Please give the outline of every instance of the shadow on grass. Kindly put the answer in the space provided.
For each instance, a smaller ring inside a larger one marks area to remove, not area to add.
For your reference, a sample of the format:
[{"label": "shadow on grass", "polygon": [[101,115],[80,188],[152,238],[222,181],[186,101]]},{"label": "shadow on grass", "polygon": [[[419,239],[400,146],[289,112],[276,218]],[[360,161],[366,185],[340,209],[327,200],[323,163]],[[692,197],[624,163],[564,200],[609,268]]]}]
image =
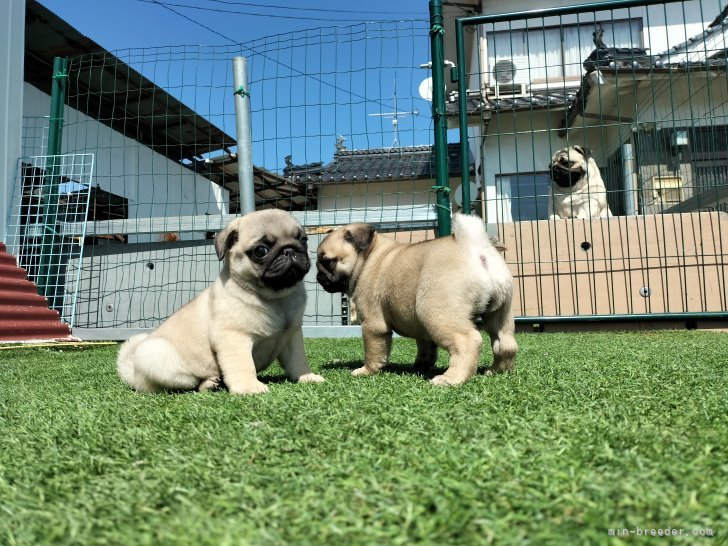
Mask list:
[{"label": "shadow on grass", "polygon": [[[405,375],[421,377],[429,380],[445,371],[448,368],[442,364],[437,364],[426,370],[415,367],[414,363],[394,362],[396,363],[390,363],[382,369],[380,373],[384,374]],[[359,368],[363,365],[363,360],[352,360],[348,361],[334,360],[321,364],[321,370],[347,370],[352,371]],[[272,372],[266,371],[257,377],[262,382],[266,384],[280,384],[293,382],[283,372],[277,371]],[[161,392],[166,394],[175,396],[192,394],[199,391],[193,390],[166,390]],[[485,371],[489,369],[490,363],[481,363],[478,367],[476,375],[483,375]],[[219,388],[213,390],[212,392],[228,391],[227,386],[222,382]]]},{"label": "shadow on grass", "polygon": [[[443,372],[436,367],[426,370],[415,367],[413,363],[390,363],[382,369],[380,373],[388,373],[398,375],[411,375],[430,378]],[[363,361],[359,360],[355,361],[334,361],[323,364],[321,369],[328,369],[353,370],[363,366]]]},{"label": "shadow on grass", "polygon": [[[413,375],[430,379],[443,373],[448,367],[442,364],[437,364],[427,370],[415,367],[414,363],[400,363],[390,363],[381,370],[381,373],[389,373],[399,375]],[[336,370],[353,370],[363,366],[363,361],[357,360],[355,361],[333,361],[322,364],[321,368],[325,370],[327,369]],[[492,363],[488,362],[479,365],[475,375],[482,375],[491,367]]]}]

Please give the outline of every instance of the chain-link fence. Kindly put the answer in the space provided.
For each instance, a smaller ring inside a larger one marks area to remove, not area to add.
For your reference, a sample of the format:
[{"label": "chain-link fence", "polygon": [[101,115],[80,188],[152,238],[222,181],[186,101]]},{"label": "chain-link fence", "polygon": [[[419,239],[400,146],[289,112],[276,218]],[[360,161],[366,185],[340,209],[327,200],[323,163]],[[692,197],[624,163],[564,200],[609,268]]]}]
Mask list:
[{"label": "chain-link fence", "polygon": [[[252,123],[255,208],[277,207],[293,212],[307,229],[312,259],[322,234],[336,226],[355,221],[371,222],[400,240],[413,241],[435,237],[434,156],[429,93],[422,85],[430,56],[427,21],[399,21],[319,29],[260,39],[237,47],[173,47],[95,54],[69,59],[63,151],[94,153],[96,161],[95,182],[83,256],[77,260],[82,275],[76,314],[76,328],[113,330],[154,327],[214,280],[220,267],[211,243],[215,233],[241,210],[235,127],[233,57],[247,58]],[[349,323],[346,300],[318,288],[313,270],[306,280],[309,295],[305,325],[336,326]],[[456,179],[461,168],[456,146],[450,152],[450,172]]]},{"label": "chain-link fence", "polygon": [[574,318],[634,319],[669,318],[688,319],[691,325],[699,318],[725,318],[728,305],[726,257],[728,247],[728,79],[726,72],[728,37],[728,9],[718,0],[663,2],[630,0],[514,13],[487,13],[458,21],[459,82],[467,82],[467,93],[458,88],[451,97],[450,114],[467,120],[469,143],[478,161],[472,190],[486,194],[481,207],[473,207],[507,246],[506,257],[516,277],[516,313],[524,321],[539,323]]},{"label": "chain-link fence", "polygon": [[[433,239],[438,222],[433,137],[432,97],[445,91],[449,127],[447,153],[451,205],[480,215],[491,232],[502,240],[514,277],[517,321],[528,323],[568,320],[676,318],[693,324],[698,318],[724,318],[728,305],[726,282],[726,217],[728,157],[726,53],[727,13],[720,0],[657,3],[622,0],[615,3],[523,13],[483,15],[445,22],[445,58],[458,60],[444,90],[432,89],[430,74],[430,24],[426,21],[385,22],[309,30],[223,47],[181,46],[91,54],[68,59],[62,152],[94,155],[95,165],[85,216],[44,227],[84,243],[80,255],[63,254],[64,270],[80,274],[73,320],[77,332],[101,329],[107,337],[124,337],[133,329],[154,327],[211,283],[220,270],[211,239],[241,208],[234,93],[247,93],[251,104],[254,197],[256,208],[278,207],[293,212],[307,229],[312,259],[320,239],[331,227],[364,220],[402,241]],[[309,296],[304,325],[337,326],[351,322],[346,298],[321,291],[312,271],[306,281]],[[248,89],[235,89],[232,58],[245,56],[249,68]],[[29,150],[48,145],[28,131]],[[38,221],[17,219],[18,226]]]}]

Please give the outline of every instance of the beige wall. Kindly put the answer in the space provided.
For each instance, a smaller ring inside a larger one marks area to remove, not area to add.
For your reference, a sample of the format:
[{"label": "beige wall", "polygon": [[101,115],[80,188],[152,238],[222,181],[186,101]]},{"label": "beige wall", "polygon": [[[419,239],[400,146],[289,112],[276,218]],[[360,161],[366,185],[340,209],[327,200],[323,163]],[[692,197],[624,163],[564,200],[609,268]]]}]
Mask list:
[{"label": "beige wall", "polygon": [[[437,196],[430,190],[435,183],[433,180],[410,180],[393,181],[322,184],[318,186],[318,210],[329,210],[364,209],[371,210],[380,209],[384,207],[398,207],[403,209],[401,217],[402,224],[405,229],[395,232],[386,234],[386,236],[401,242],[417,242],[434,238],[434,231],[424,230],[411,231],[406,229],[407,221],[406,207],[418,205],[435,205]],[[453,191],[460,185],[461,179],[457,177],[450,180],[450,186]],[[454,211],[456,206],[452,204]]]},{"label": "beige wall", "polygon": [[[525,222],[501,225],[499,236],[506,246],[505,258],[514,275],[514,315],[519,316],[538,316],[721,311],[728,310],[728,242],[724,239],[728,230],[728,215],[724,213],[700,213],[649,215],[606,219]],[[651,290],[648,298],[639,293],[644,286]]]},{"label": "beige wall", "polygon": [[[325,183],[318,186],[318,210],[337,209],[372,209],[384,207],[400,207],[435,203],[437,197],[430,190],[435,182],[431,180],[404,180],[360,182]],[[459,178],[451,180],[451,187],[456,187],[460,182]]]}]

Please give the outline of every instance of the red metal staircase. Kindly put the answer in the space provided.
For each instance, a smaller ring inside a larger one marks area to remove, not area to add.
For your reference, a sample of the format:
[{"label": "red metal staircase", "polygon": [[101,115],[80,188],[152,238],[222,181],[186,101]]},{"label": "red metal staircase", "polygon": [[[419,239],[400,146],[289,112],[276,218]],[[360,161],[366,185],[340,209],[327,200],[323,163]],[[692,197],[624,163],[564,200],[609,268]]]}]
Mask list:
[{"label": "red metal staircase", "polygon": [[58,312],[48,308],[48,302],[45,297],[39,295],[36,285],[27,279],[25,270],[17,266],[14,257],[7,253],[4,243],[0,243],[0,342],[40,340],[67,340],[72,339],[69,326],[60,321]]}]

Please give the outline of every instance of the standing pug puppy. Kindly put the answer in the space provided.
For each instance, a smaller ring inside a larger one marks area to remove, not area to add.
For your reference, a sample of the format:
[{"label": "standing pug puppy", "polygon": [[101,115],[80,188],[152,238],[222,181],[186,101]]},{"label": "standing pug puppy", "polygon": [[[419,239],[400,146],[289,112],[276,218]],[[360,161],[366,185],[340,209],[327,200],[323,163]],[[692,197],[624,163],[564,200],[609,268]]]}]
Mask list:
[{"label": "standing pug puppy", "polygon": [[514,336],[514,322],[511,310],[513,278],[503,258],[493,246],[479,218],[457,214],[453,218],[453,235],[415,244],[403,244],[381,236],[369,224],[352,224],[333,231],[319,244],[317,261],[318,281],[326,291],[347,293],[354,301],[361,322],[365,353],[364,366],[354,371],[354,375],[376,374],[388,363],[393,332],[416,340],[418,351],[415,364],[421,370],[429,369],[436,362],[438,346],[450,353],[449,367],[445,373],[431,379],[435,385],[458,385],[466,381],[476,372],[483,340],[472,319],[481,315],[491,340],[494,359],[490,373],[510,371],[514,368],[517,346]]},{"label": "standing pug puppy", "polygon": [[610,217],[611,213],[608,206],[606,196],[606,189],[595,161],[593,160],[589,149],[578,146],[572,146],[558,151],[553,155],[550,166],[551,192],[549,199],[549,219],[574,218],[584,219],[594,217]]},{"label": "standing pug puppy", "polygon": [[304,350],[302,324],[306,295],[302,280],[310,267],[305,233],[296,219],[289,213],[279,210],[263,210],[233,220],[215,237],[215,247],[218,258],[224,261],[220,274],[213,284],[176,312],[152,333],[133,336],[119,350],[117,365],[120,377],[134,389],[144,392],[164,390],[204,390],[216,388],[222,381],[232,393],[243,395],[267,392],[268,387],[257,379],[256,374],[278,359],[290,379],[301,382],[322,382],[324,378],[311,372]]}]

